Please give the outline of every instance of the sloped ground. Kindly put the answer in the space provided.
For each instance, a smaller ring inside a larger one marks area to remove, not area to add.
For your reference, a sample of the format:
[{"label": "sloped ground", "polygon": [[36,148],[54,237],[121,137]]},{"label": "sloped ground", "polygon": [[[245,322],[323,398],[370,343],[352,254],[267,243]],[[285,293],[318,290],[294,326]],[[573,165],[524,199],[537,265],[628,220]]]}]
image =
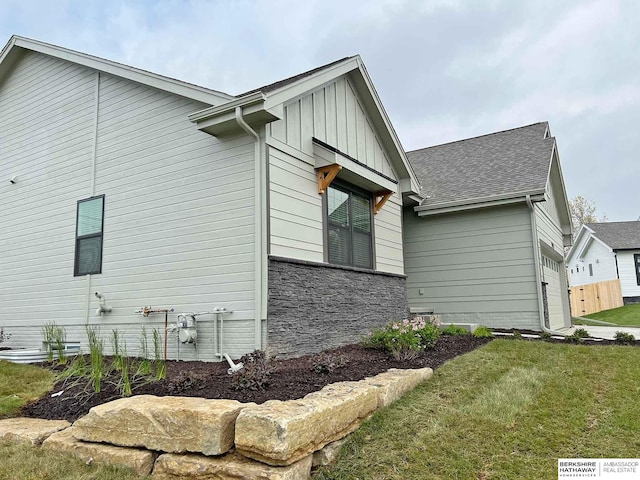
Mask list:
[{"label": "sloped ground", "polygon": [[[278,360],[270,362],[275,369],[269,378],[269,383],[264,390],[235,389],[227,372],[228,364],[222,363],[167,361],[167,375],[165,379],[144,383],[132,382],[133,394],[148,394],[160,396],[185,396],[209,398],[226,398],[246,402],[262,403],[271,399],[286,400],[298,398],[332,383],[342,381],[355,381],[378,374],[391,368],[416,368],[429,367],[435,369],[450,359],[473,350],[492,340],[467,336],[442,336],[434,349],[423,352],[415,359],[403,362],[392,359],[387,352],[362,348],[358,345],[351,345],[324,353],[324,357],[314,355],[288,360]],[[68,382],[58,382],[51,392],[40,399],[25,406],[18,415],[24,416],[73,421],[86,414],[91,407],[120,397],[117,385],[118,378],[114,376],[105,379],[100,393],[95,393],[87,382],[70,386]],[[318,373],[311,367],[325,364],[328,359],[344,365],[324,373]],[[63,393],[53,398],[50,393]]]}]

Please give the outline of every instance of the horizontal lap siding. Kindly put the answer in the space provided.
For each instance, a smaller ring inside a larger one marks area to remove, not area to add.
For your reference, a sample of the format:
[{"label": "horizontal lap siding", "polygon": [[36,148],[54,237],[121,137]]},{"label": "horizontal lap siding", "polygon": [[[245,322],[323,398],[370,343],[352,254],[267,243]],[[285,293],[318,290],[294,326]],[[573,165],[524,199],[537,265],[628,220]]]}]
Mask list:
[{"label": "horizontal lap siding", "polygon": [[[569,272],[570,286],[576,286],[614,280],[618,278],[615,255],[610,249],[606,247],[595,239],[590,245],[583,259],[570,262],[567,258],[567,268]],[[589,265],[592,265],[593,276],[590,276]]]},{"label": "horizontal lap siding", "polygon": [[638,285],[635,270],[634,255],[640,255],[640,249],[633,251],[616,251],[620,279],[621,283],[622,295],[624,297],[636,297],[640,296],[640,286]]},{"label": "horizontal lap siding", "polygon": [[[353,87],[347,77],[342,77],[312,93],[285,105],[283,119],[269,124],[270,137],[288,146],[286,153],[272,145],[269,149],[271,254],[279,256],[319,262],[324,260],[323,242],[322,197],[318,194],[316,172],[312,163],[313,153],[313,137],[320,139],[388,177],[397,178],[362,105]],[[401,197],[396,192],[375,217],[375,234],[376,270],[403,274]]]},{"label": "horizontal lap siding", "polygon": [[41,340],[40,328],[47,320],[62,323],[81,323],[85,317],[86,282],[73,276],[76,201],[89,189],[90,181],[89,173],[93,134],[93,112],[95,77],[92,72],[77,66],[28,52],[15,66],[13,71],[0,85],[0,169],[7,177],[18,176],[15,186],[6,181],[0,182],[0,326],[12,336],[8,345],[38,347]]},{"label": "horizontal lap siding", "polygon": [[271,254],[279,256],[319,262],[323,262],[323,241],[322,200],[317,191],[317,181],[313,166],[275,148],[269,147],[270,157],[270,208]]},{"label": "horizontal lap siding", "polygon": [[[22,198],[2,185],[2,205],[8,197],[10,225],[20,244],[2,239],[0,261],[4,296],[0,297],[0,325],[16,327],[17,338],[27,346],[35,346],[40,339],[40,326],[50,319],[66,327],[69,339],[85,341],[84,322],[99,326],[106,338],[114,328],[124,335],[129,353],[137,353],[141,327],[164,329],[164,315],[151,315],[147,319],[133,312],[143,305],[174,307],[168,321],[173,324],[179,311],[209,311],[216,305],[234,311],[225,321],[226,350],[235,357],[254,349],[254,255],[253,142],[247,135],[220,140],[198,131],[187,119],[188,114],[203,108],[203,104],[101,73],[95,195],[105,194],[104,241],[102,274],[92,276],[89,290],[88,277],[73,277],[76,201],[91,195],[91,154],[93,147],[95,72],[31,53],[0,88],[0,112],[9,107],[20,120],[4,138],[11,144],[15,173],[24,179]],[[205,316],[199,326],[199,352],[191,345],[181,345],[180,357],[213,360],[213,316]],[[56,95],[41,94],[36,116],[26,94],[15,102],[10,94],[23,88],[22,70],[28,70],[34,90],[56,91]],[[98,318],[94,313],[97,306],[94,291],[103,292],[113,312]],[[60,93],[73,97],[66,101],[70,116],[59,114]],[[169,354],[177,355],[176,337],[169,337]],[[39,66],[43,78],[32,78]],[[33,168],[34,181],[29,181],[28,168]],[[37,141],[23,142],[30,133]],[[73,88],[67,91],[67,82],[73,82]],[[48,126],[47,115],[53,115]]]},{"label": "horizontal lap siding", "polygon": [[531,234],[530,217],[526,207],[504,207],[465,213],[418,218],[411,208],[405,210],[404,224],[405,232],[405,264],[409,302],[412,308],[432,308],[437,314],[444,314],[444,321],[474,322],[492,326],[508,323],[513,326],[534,328],[538,323],[538,308]]}]

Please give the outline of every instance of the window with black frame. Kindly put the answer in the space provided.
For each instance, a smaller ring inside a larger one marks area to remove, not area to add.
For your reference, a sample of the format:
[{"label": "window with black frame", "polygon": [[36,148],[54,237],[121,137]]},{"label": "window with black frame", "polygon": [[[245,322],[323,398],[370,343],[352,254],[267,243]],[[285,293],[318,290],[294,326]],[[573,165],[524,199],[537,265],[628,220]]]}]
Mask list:
[{"label": "window with black frame", "polygon": [[75,251],[74,276],[78,276],[101,273],[102,265],[103,233],[104,195],[78,201],[77,208],[76,240]]},{"label": "window with black frame", "polygon": [[636,275],[637,281],[637,285],[640,285],[640,254],[634,254],[634,260]]},{"label": "window with black frame", "polygon": [[327,188],[327,197],[328,259],[328,263],[372,269],[373,268],[372,239],[372,197],[341,185],[333,184]]}]

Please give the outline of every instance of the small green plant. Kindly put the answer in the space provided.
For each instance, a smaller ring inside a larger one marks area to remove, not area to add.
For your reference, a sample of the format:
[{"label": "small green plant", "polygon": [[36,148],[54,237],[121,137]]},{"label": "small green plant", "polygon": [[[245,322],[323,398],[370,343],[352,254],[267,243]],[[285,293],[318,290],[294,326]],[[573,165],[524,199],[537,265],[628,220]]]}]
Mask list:
[{"label": "small green plant", "polygon": [[[123,357],[122,350],[123,346],[122,346],[121,342],[124,341],[122,337],[116,328],[112,332],[111,342],[112,344],[114,358],[113,363],[113,367],[116,371],[120,371],[122,369]],[[126,344],[124,347],[126,348]]]},{"label": "small green plant", "polygon": [[66,358],[64,348],[66,340],[66,332],[64,327],[59,326],[54,322],[47,322],[41,330],[44,342],[47,348],[47,361],[52,362],[54,358],[54,351],[56,353],[59,364],[66,364]]},{"label": "small green plant", "polygon": [[344,355],[328,352],[322,352],[310,358],[310,370],[319,374],[328,374],[345,367],[348,363],[348,359]]},{"label": "small green plant", "polygon": [[579,328],[575,330],[573,334],[566,337],[565,338],[566,341],[574,343],[583,343],[585,338],[588,338],[589,336],[588,332],[584,329],[583,328]]},{"label": "small green plant", "polygon": [[442,329],[442,334],[445,335],[459,336],[464,335],[468,335],[469,331],[463,327],[458,325],[451,324]]},{"label": "small green plant", "polygon": [[540,338],[546,341],[553,339],[551,333],[545,331],[540,334]]},{"label": "small green plant", "polygon": [[523,337],[520,331],[516,330],[513,330],[512,335],[513,339],[518,340],[522,340],[523,338]]},{"label": "small green plant", "polygon": [[368,337],[363,340],[363,345],[368,348],[383,348],[390,352],[396,360],[409,360],[417,357],[421,351],[427,348],[434,348],[440,335],[440,330],[438,327],[426,322],[422,317],[416,317],[411,320],[406,319],[402,321],[392,322],[381,328],[373,331]]},{"label": "small green plant", "polygon": [[58,380],[64,380],[74,378],[82,378],[87,376],[87,366],[83,355],[76,355],[73,359],[67,366],[58,376]]},{"label": "small green plant", "polygon": [[136,375],[145,376],[150,375],[152,371],[151,364],[149,359],[148,344],[146,329],[144,326],[142,328],[139,349],[139,354],[141,359],[138,365]]},{"label": "small green plant", "polygon": [[102,379],[105,375],[104,355],[103,348],[103,342],[99,335],[99,328],[87,326],[86,329],[90,353],[90,367],[89,376],[95,393],[99,393],[101,390],[101,385]]},{"label": "small green plant", "polygon": [[162,354],[160,334],[158,330],[154,328],[153,332],[154,354],[154,360],[153,364],[155,377],[159,380],[166,378],[166,363],[164,359]]},{"label": "small green plant", "polygon": [[472,336],[476,338],[489,338],[493,337],[493,334],[491,330],[487,327],[483,326],[479,326],[473,331]]},{"label": "small green plant", "polygon": [[5,333],[4,329],[1,326],[0,329],[0,344],[1,344],[7,341],[11,338],[11,334]]},{"label": "small green plant", "polygon": [[122,345],[122,354],[120,358],[120,371],[119,391],[122,397],[126,397],[131,396],[132,392],[131,383],[129,373],[130,363],[129,359],[127,355],[126,344]]},{"label": "small green plant", "polygon": [[236,390],[253,390],[251,391],[264,390],[269,385],[271,374],[275,371],[275,367],[269,362],[265,352],[260,350],[256,350],[251,353],[245,355],[241,357],[240,362],[243,363],[243,368],[232,375],[231,382],[232,387]]},{"label": "small green plant", "polygon": [[632,334],[625,332],[621,331],[617,331],[614,338],[616,343],[623,344],[635,344],[636,340],[635,336]]}]

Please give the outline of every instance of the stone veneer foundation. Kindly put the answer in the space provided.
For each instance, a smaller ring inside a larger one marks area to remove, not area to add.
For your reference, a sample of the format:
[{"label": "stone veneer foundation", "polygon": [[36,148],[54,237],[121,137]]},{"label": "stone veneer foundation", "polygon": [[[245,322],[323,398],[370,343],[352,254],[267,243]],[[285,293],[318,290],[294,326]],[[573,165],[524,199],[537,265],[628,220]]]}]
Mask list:
[{"label": "stone veneer foundation", "polygon": [[300,356],[359,342],[370,331],[391,321],[407,318],[409,312],[406,289],[406,276],[362,269],[269,256],[269,277],[267,323],[267,351],[269,355],[281,358]]}]

